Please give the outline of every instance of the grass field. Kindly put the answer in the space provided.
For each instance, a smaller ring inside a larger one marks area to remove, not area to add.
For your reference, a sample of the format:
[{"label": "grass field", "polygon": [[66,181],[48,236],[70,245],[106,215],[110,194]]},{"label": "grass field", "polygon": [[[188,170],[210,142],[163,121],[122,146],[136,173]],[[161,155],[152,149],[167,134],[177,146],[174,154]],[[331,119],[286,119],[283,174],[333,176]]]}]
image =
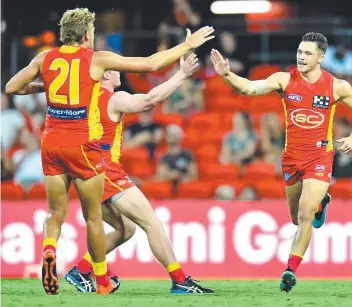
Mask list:
[{"label": "grass field", "polygon": [[279,292],[278,281],[205,281],[201,284],[214,288],[217,293],[204,295],[169,295],[170,281],[123,281],[118,292],[110,296],[102,297],[95,294],[79,293],[62,279],[61,284],[61,293],[56,296],[49,296],[45,295],[39,280],[31,280],[1,279],[1,307],[28,307],[32,306],[45,307],[67,306],[78,307],[108,306],[157,307],[161,306],[170,307],[176,306],[193,307],[213,307],[217,306],[246,307],[254,306],[263,307],[294,307],[299,306],[310,307],[314,306],[325,307],[352,307],[352,281],[299,281],[293,291],[288,294]]}]

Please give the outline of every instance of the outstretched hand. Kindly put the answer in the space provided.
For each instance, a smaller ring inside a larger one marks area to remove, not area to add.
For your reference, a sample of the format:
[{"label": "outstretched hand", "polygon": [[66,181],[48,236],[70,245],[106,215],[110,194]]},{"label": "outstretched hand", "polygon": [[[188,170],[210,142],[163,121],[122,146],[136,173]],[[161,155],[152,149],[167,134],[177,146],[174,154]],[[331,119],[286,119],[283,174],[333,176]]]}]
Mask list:
[{"label": "outstretched hand", "polygon": [[216,36],[209,36],[214,32],[214,28],[209,26],[204,26],[206,27],[203,27],[194,33],[192,34],[187,38],[186,39],[185,43],[191,47],[193,49],[194,49],[202,45],[209,40],[213,39]]},{"label": "outstretched hand", "polygon": [[343,143],[339,149],[341,151],[346,154],[352,154],[352,135],[348,137],[339,138],[341,139],[335,141],[338,141],[336,142]]},{"label": "outstretched hand", "polygon": [[197,56],[193,53],[185,60],[181,59],[180,64],[180,71],[187,77],[191,76],[195,71],[199,65]]},{"label": "outstretched hand", "polygon": [[211,60],[213,64],[215,70],[218,75],[223,76],[229,73],[230,71],[230,65],[228,59],[225,60],[218,50],[212,49],[211,54]]}]

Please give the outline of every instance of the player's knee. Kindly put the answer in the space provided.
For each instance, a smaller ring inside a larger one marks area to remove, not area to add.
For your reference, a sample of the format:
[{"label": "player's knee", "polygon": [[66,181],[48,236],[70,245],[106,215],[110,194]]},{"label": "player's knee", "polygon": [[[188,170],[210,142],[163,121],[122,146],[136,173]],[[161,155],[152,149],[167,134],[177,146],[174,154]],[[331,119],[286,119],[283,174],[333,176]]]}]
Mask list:
[{"label": "player's knee", "polygon": [[125,223],[125,239],[126,241],[133,237],[136,231],[136,225],[133,223],[131,222],[126,225]]},{"label": "player's knee", "polygon": [[86,212],[88,213],[84,214],[84,218],[87,224],[90,222],[91,223],[102,222],[102,216],[101,209],[99,213],[99,211],[95,212]]},{"label": "player's knee", "polygon": [[141,219],[139,224],[138,224],[144,231],[148,233],[151,229],[155,229],[158,228],[163,227],[161,223],[158,219],[154,214],[146,216],[142,219]]},{"label": "player's knee", "polygon": [[68,211],[64,208],[60,209],[55,209],[50,210],[50,213],[48,217],[46,218],[53,218],[62,225],[64,223],[67,212]]},{"label": "player's knee", "polygon": [[314,210],[313,206],[305,205],[301,205],[300,203],[300,208],[298,214],[298,224],[305,223],[311,223],[314,217]]}]

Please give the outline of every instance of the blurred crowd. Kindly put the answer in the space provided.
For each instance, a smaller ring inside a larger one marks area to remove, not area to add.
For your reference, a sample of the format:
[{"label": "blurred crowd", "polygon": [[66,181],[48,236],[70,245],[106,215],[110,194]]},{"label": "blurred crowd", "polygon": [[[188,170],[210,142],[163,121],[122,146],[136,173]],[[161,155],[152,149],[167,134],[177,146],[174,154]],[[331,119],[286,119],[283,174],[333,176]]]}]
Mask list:
[{"label": "blurred crowd", "polygon": [[[217,78],[208,56],[204,54],[201,67],[194,76],[185,82],[162,104],[153,110],[126,117],[122,156],[126,155],[126,159],[122,158],[122,163],[135,163],[134,167],[126,166],[126,170],[139,187],[149,180],[171,182],[175,194],[180,184],[199,181],[206,156],[214,165],[236,166],[240,174],[244,172],[247,166],[259,161],[271,166],[278,178],[282,175],[280,163],[281,153],[285,144],[285,125],[279,99],[277,106],[252,115],[252,108],[245,109],[239,95],[232,92],[226,84],[222,84]],[[22,185],[27,189],[34,183],[43,182],[40,152],[40,138],[45,126],[46,100],[44,93],[28,96],[16,96],[12,99],[1,93],[1,181],[12,181]],[[156,51],[164,50],[184,40],[186,27],[194,30],[202,25],[202,13],[195,11],[187,0],[174,0],[172,10],[159,25]],[[116,10],[100,14],[97,21],[96,50],[110,50],[121,53],[123,50],[121,33],[124,29],[125,19],[123,12]],[[255,67],[250,66],[244,53],[239,53],[238,38],[229,31],[217,32],[217,48],[230,62],[231,70],[243,76],[250,77]],[[338,77],[352,81],[352,51],[342,43],[338,42],[327,50],[323,67]],[[152,88],[168,79],[178,68],[178,63],[158,72],[147,74],[126,74],[124,81],[129,90],[136,93],[146,93]],[[226,200],[252,200],[260,198],[251,183],[243,187],[239,191],[232,185],[225,182],[216,187],[215,198]],[[352,178],[352,155],[342,155],[337,149],[333,169],[333,181],[340,178]],[[335,140],[352,133],[351,110],[338,113],[334,125]],[[134,171],[136,167],[143,168],[138,159],[134,162],[132,153],[139,149],[147,153],[149,172],[141,174],[141,169]],[[214,116],[214,112],[220,116],[220,124],[212,130],[209,128],[212,123],[205,120],[203,133],[200,117]],[[36,52],[58,45],[57,38],[47,37],[46,41],[39,43]],[[216,135],[217,140],[200,142],[203,136],[195,136],[198,142],[189,142],[193,132]],[[220,82],[219,91],[213,91],[213,85]],[[191,131],[193,125],[199,125],[200,129]],[[228,119],[226,125],[221,122],[224,117]],[[266,96],[260,100],[265,104]]]}]

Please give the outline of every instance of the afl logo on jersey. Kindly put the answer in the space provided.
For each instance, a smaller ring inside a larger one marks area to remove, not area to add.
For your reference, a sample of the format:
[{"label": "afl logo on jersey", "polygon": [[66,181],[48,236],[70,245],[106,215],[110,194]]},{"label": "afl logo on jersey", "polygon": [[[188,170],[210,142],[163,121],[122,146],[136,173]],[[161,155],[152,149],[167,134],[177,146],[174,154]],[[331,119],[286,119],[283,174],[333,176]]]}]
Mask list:
[{"label": "afl logo on jersey", "polygon": [[299,102],[303,100],[303,97],[301,95],[290,93],[291,94],[287,94],[287,99],[292,101],[295,102]]},{"label": "afl logo on jersey", "polygon": [[299,109],[292,111],[290,117],[293,123],[297,126],[306,129],[311,129],[316,128],[323,124],[325,117],[324,115],[316,111],[311,110],[307,109]]}]

